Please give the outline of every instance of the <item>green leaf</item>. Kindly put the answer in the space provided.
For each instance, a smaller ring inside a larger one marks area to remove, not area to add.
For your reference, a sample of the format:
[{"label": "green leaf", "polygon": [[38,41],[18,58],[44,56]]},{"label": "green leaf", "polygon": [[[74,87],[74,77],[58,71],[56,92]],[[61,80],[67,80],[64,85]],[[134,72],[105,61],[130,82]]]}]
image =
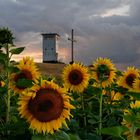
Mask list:
[{"label": "green leaf", "polygon": [[6,87],[0,87],[0,93],[5,93],[6,91]]},{"label": "green leaf", "polygon": [[93,95],[100,94],[101,93],[101,89],[97,87],[92,87],[94,86],[89,85],[86,90],[86,92],[85,90],[86,94],[92,95],[95,94]]},{"label": "green leaf", "polygon": [[2,45],[4,44],[0,43],[0,49],[4,46]]},{"label": "green leaf", "polygon": [[119,76],[123,76],[122,72],[118,70],[117,69],[116,74]]},{"label": "green leaf", "polygon": [[71,140],[69,135],[63,131],[58,131],[60,132],[57,132],[55,136],[55,140]]},{"label": "green leaf", "polygon": [[12,49],[9,51],[13,54],[20,54],[25,48],[26,47],[21,47],[19,48]]},{"label": "green leaf", "polygon": [[0,59],[0,64],[4,66],[5,68],[6,64],[5,61],[2,59]]},{"label": "green leaf", "polygon": [[17,117],[15,116],[11,116],[11,120],[12,122],[17,123],[18,121]]},{"label": "green leaf", "polygon": [[138,121],[134,123],[134,127],[139,128],[140,128],[140,123]]},{"label": "green leaf", "polygon": [[75,134],[69,134],[70,140],[81,140],[79,136]]},{"label": "green leaf", "polygon": [[0,64],[4,66],[5,68],[6,66],[6,62],[7,58],[6,54],[5,54],[2,52],[0,52]]},{"label": "green leaf", "polygon": [[6,53],[5,55],[3,52],[0,52],[0,59],[4,60],[8,60],[7,59]]},{"label": "green leaf", "polygon": [[[124,115],[123,117],[127,122],[131,123],[131,124],[135,122],[136,118],[136,115],[132,114],[134,115]],[[131,111],[130,109],[129,111]]]},{"label": "green leaf", "polygon": [[126,92],[126,94],[133,97],[137,100],[140,100],[140,93],[138,92]]},{"label": "green leaf", "polygon": [[11,66],[8,68],[9,72],[14,73],[16,73],[20,71],[18,67],[12,66]]},{"label": "green leaf", "polygon": [[88,122],[88,123],[93,124],[97,124],[98,123],[97,120],[93,119],[89,119]]},{"label": "green leaf", "polygon": [[54,138],[53,138],[49,135],[33,135],[31,139],[32,140],[54,140]]},{"label": "green leaf", "polygon": [[[63,131],[58,131],[60,132],[57,132],[52,135],[49,134],[43,135],[40,134],[32,136],[32,139],[30,140],[71,140],[68,134]],[[76,139],[79,140],[81,139]]]},{"label": "green leaf", "polygon": [[101,131],[102,134],[110,135],[116,137],[123,137],[120,135],[123,135],[121,134],[128,130],[126,127],[122,126],[115,126],[113,127],[103,128]]},{"label": "green leaf", "polygon": [[102,136],[100,136],[95,133],[88,133],[86,139],[87,140],[102,140]]},{"label": "green leaf", "polygon": [[19,79],[16,84],[16,86],[23,88],[28,88],[32,87],[33,83],[33,81],[31,80],[23,79]]}]

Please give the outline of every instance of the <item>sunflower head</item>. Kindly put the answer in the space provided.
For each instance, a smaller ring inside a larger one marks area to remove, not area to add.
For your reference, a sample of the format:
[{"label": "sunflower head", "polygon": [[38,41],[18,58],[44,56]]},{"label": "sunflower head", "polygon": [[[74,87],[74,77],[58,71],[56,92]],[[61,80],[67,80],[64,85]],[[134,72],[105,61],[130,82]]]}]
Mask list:
[{"label": "sunflower head", "polygon": [[23,57],[22,61],[21,59],[18,66],[18,67],[22,67],[24,65],[35,66],[35,64],[33,58],[32,58],[28,56],[27,57]]},{"label": "sunflower head", "polygon": [[135,137],[138,139],[140,139],[140,129],[138,127],[135,132]]},{"label": "sunflower head", "polygon": [[133,104],[133,101],[130,105],[131,108],[133,109],[140,108],[140,101],[138,101],[136,100]]},{"label": "sunflower head", "polygon": [[135,92],[140,92],[140,79],[136,78],[134,81],[133,86]]},{"label": "sunflower head", "polygon": [[83,64],[76,63],[72,63],[74,64],[69,65],[71,64],[68,65],[64,68],[62,77],[64,82],[64,86],[68,89],[73,90],[71,91],[81,92],[86,88],[88,84],[89,78],[90,77],[88,73],[88,68],[82,65]]},{"label": "sunflower head", "polygon": [[35,97],[32,96],[34,95],[28,96],[20,96],[19,103],[19,107],[18,109],[21,116],[22,117],[26,118],[27,120],[30,124],[30,128],[37,131],[39,133],[51,133],[53,134],[55,130],[59,130],[62,126],[63,123],[67,128],[66,119],[70,119],[71,113],[70,115],[70,110],[75,108],[70,103],[70,101],[71,97],[68,96],[66,91],[62,88],[57,85],[51,81],[51,82],[43,80],[42,80],[40,84],[41,85],[36,86],[35,93]]},{"label": "sunflower head", "polygon": [[[138,128],[137,127],[134,133],[134,140],[140,140],[140,129]],[[127,139],[128,140],[132,140],[132,136],[133,138],[132,134],[131,130],[132,132],[131,128],[130,130],[125,132],[124,135],[126,135]]]},{"label": "sunflower head", "polygon": [[109,85],[113,82],[114,79],[116,74],[115,72],[116,70],[113,64],[110,59],[106,58],[97,58],[96,62],[93,64],[93,77],[98,83],[102,82],[102,86],[105,87]]},{"label": "sunflower head", "polygon": [[0,87],[4,87],[5,86],[5,82],[1,81],[0,82]]},{"label": "sunflower head", "polygon": [[[136,112],[137,114],[137,110],[138,112],[140,108],[140,101],[134,101],[136,102],[132,102],[130,105],[131,110],[127,110],[129,109],[125,110],[124,115],[128,115],[129,117],[133,117],[133,114],[134,116]],[[127,131],[123,134],[126,135],[128,140],[131,140],[132,138],[132,132],[133,122],[129,121],[128,123],[129,118],[128,120],[123,119],[122,125],[123,125],[128,128],[128,131]],[[138,140],[140,139],[140,129],[139,128],[135,128],[134,132],[135,130],[134,135],[135,139]],[[138,121],[140,120],[136,120],[134,121]],[[140,118],[135,117],[138,119]],[[134,111],[134,114],[133,113]]]},{"label": "sunflower head", "polygon": [[108,79],[109,78],[110,70],[107,65],[103,64],[102,64],[98,66],[97,69],[97,74],[98,78],[100,81],[104,81]]},{"label": "sunflower head", "polygon": [[131,90],[133,89],[133,84],[135,80],[135,79],[139,77],[139,74],[138,69],[133,68],[135,67],[128,67],[127,70],[123,73],[123,77],[122,75],[117,82],[119,86],[121,86],[125,88],[127,88]]},{"label": "sunflower head", "polygon": [[123,96],[121,93],[113,91],[111,91],[111,99],[112,101],[115,100],[113,101],[117,100],[121,100]]},{"label": "sunflower head", "polygon": [[[15,93],[21,93],[26,90],[27,90],[29,86],[27,85],[30,84],[31,86],[33,81],[34,83],[38,81],[36,80],[39,79],[40,73],[39,73],[37,68],[36,67],[35,63],[32,61],[34,60],[29,57],[25,57],[24,59],[23,57],[23,61],[22,59],[17,66],[17,68],[20,70],[16,73],[13,73],[11,76],[11,80],[10,85],[12,90],[13,89]],[[25,83],[29,82],[28,83],[28,84]]]}]

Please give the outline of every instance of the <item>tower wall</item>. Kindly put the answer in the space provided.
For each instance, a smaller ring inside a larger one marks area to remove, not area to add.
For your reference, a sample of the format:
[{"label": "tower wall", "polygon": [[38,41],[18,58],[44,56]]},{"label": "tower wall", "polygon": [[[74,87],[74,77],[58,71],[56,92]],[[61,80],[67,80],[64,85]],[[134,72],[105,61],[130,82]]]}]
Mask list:
[{"label": "tower wall", "polygon": [[43,38],[43,62],[57,62],[58,60],[58,40],[60,36],[57,34],[51,33],[53,34],[42,34]]}]

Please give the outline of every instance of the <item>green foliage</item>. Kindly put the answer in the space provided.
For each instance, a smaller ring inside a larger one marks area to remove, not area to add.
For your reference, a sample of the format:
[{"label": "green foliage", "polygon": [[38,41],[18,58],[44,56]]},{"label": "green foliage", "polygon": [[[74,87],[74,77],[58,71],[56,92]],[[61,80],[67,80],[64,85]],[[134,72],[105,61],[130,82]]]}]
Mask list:
[{"label": "green foliage", "polygon": [[59,131],[54,134],[52,136],[51,134],[47,134],[43,135],[37,134],[33,136],[32,135],[32,140],[82,140],[79,138],[80,137],[75,134],[68,134],[63,131]]},{"label": "green foliage", "polygon": [[101,130],[102,134],[110,135],[115,137],[119,137],[124,140],[124,138],[122,136],[123,133],[128,130],[126,127],[120,126],[116,126],[112,127],[104,128]]},{"label": "green foliage", "polygon": [[23,79],[19,79],[16,84],[17,88],[18,87],[24,88],[23,89],[28,87],[28,88],[32,87],[33,83],[33,81],[31,80]]},{"label": "green foliage", "polygon": [[[20,118],[17,111],[17,96],[13,96],[13,92],[10,88],[9,83],[10,85],[10,77],[11,73],[19,72],[19,70],[14,64],[16,63],[11,63],[10,60],[12,55],[21,53],[24,49],[25,48],[20,48],[10,49],[14,46],[13,43],[13,35],[11,31],[7,28],[0,28],[0,46],[3,47],[3,52],[1,49],[0,54],[0,81],[1,81],[5,83],[6,84],[2,87],[1,83],[0,86],[0,139],[3,140],[14,140],[18,139],[22,140],[23,139],[25,140],[26,138],[29,139],[30,135],[31,135],[28,129],[29,126],[27,124],[23,119],[20,119]],[[32,82],[33,81],[20,81],[18,84],[23,86],[30,86]],[[8,121],[6,117],[8,113],[9,116]],[[9,108],[10,112],[7,113],[7,108]]]},{"label": "green foliage", "polygon": [[0,52],[0,65],[3,65],[1,66],[6,67],[6,63],[7,59],[6,53],[5,55],[3,52]]},{"label": "green foliage", "polygon": [[18,54],[22,53],[25,48],[26,47],[21,47],[19,48],[15,48],[10,50],[10,53],[13,54]]},{"label": "green foliage", "polygon": [[134,92],[130,91],[125,93],[130,96],[131,96],[136,100],[140,100],[140,92]]}]

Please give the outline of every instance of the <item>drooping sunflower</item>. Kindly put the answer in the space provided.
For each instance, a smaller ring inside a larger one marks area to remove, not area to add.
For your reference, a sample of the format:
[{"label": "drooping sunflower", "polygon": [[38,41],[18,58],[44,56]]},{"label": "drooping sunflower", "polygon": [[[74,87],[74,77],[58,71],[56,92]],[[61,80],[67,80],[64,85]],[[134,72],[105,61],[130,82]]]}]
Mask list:
[{"label": "drooping sunflower", "polygon": [[19,70],[19,72],[15,73],[12,74],[10,80],[10,84],[11,90],[12,88],[14,92],[17,93],[21,93],[29,89],[27,88],[29,87],[24,86],[24,85],[22,86],[18,84],[19,81],[24,79],[27,80],[32,80],[33,82],[37,82],[38,77],[39,79],[40,73],[39,74],[38,70],[34,62],[33,63],[33,59],[29,57],[23,57],[23,58],[19,63],[17,66],[17,67]]},{"label": "drooping sunflower", "polygon": [[29,124],[30,124],[30,128],[37,131],[39,133],[49,133],[53,134],[55,130],[59,130],[61,128],[63,123],[67,128],[66,119],[70,120],[70,116],[72,116],[70,112],[71,109],[74,109],[74,106],[70,104],[71,97],[67,95],[67,91],[63,88],[60,87],[56,84],[51,81],[41,80],[40,85],[41,86],[36,86],[36,89],[34,94],[29,94],[20,96],[19,99],[19,103],[18,101],[19,107],[18,109],[21,116],[21,117],[26,118]]},{"label": "drooping sunflower", "polygon": [[135,79],[139,77],[139,73],[138,69],[137,69],[133,67],[128,67],[126,71],[123,72],[123,76],[120,77],[117,82],[119,86],[121,86],[125,88],[127,88],[131,90],[133,90],[133,84],[135,80]]},{"label": "drooping sunflower", "polygon": [[139,80],[138,78],[134,80],[133,87],[135,92],[140,92],[140,78]]},{"label": "drooping sunflower", "polygon": [[[127,136],[127,140],[132,140],[132,135],[133,127],[132,129],[133,125],[132,123],[127,121],[128,120],[123,119],[122,125],[123,125],[128,128],[128,131],[127,131],[123,134]],[[136,102],[132,102],[130,105],[130,108],[133,109],[140,109],[140,101],[134,101]],[[140,140],[140,128],[135,128],[134,131],[134,136],[135,140]],[[124,113],[126,115],[132,115],[131,111],[127,110],[125,110]],[[139,123],[139,120],[138,121]]]},{"label": "drooping sunflower", "polygon": [[97,58],[96,62],[94,63],[93,64],[93,77],[97,82],[98,83],[102,83],[102,87],[105,87],[110,85],[113,81],[116,75],[116,68],[115,68],[113,63],[112,63],[110,59],[106,58]]},{"label": "drooping sunflower", "polygon": [[76,63],[72,63],[74,64],[70,64],[65,67],[63,71],[62,78],[64,82],[64,86],[68,89],[70,89],[72,91],[81,92],[79,93],[83,92],[83,91],[88,85],[88,83],[90,76],[88,72],[88,68],[82,65],[83,64]]}]

